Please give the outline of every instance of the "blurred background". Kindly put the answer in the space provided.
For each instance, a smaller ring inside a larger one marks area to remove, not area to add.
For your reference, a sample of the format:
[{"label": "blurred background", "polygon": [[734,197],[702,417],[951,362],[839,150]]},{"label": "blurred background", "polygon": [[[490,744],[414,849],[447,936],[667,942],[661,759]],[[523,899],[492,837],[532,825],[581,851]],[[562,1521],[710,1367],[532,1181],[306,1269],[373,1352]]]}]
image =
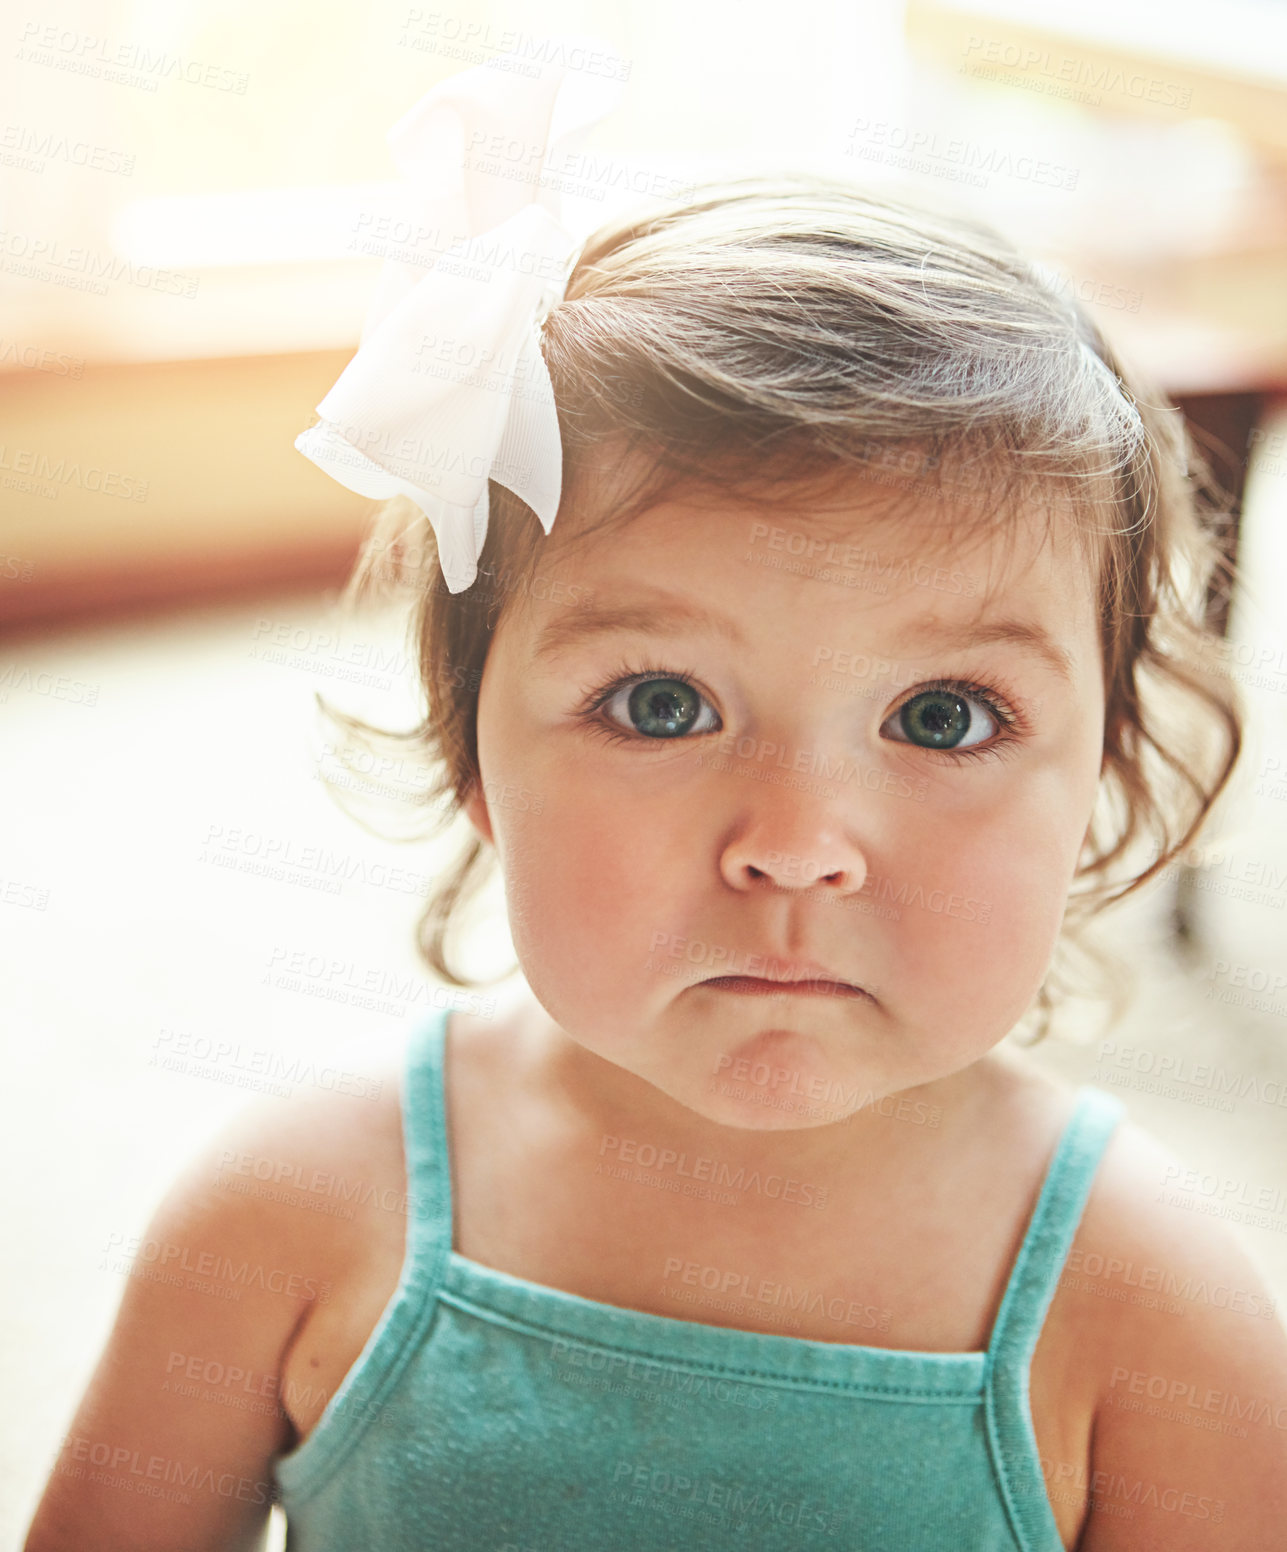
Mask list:
[{"label": "blurred background", "polygon": [[[344,1052],[351,1067],[431,1009],[434,990],[412,949],[412,923],[453,835],[414,848],[375,838],[343,814],[317,778],[333,755],[313,695],[394,728],[415,720],[414,661],[397,611],[345,627],[334,606],[372,507],[325,476],[292,446],[355,348],[380,267],[363,219],[395,177],[384,134],[436,82],[516,46],[538,53],[565,31],[593,31],[617,52],[627,84],[620,108],[592,131],[583,178],[564,192],[564,222],[583,236],[638,197],[711,175],[807,166],[957,203],[1001,225],[1084,301],[1118,350],[1178,402],[1231,494],[1232,546],[1248,580],[1229,610],[1213,607],[1250,712],[1248,753],[1199,850],[1120,912],[1112,932],[1140,972],[1125,1019],[1108,1030],[1098,1009],[1073,1010],[1032,1060],[1121,1094],[1132,1116],[1238,1200],[1287,1193],[1283,1138],[1287,994],[1287,11],[1273,3],[844,0],[484,4],[450,0],[450,8],[233,0],[65,0],[10,8],[0,84],[0,952],[5,1081],[0,1087],[0,1147],[8,1181],[0,1321],[0,1543],[17,1546],[122,1292],[103,1252],[141,1229],[180,1159],[246,1097],[247,1075],[307,1056]],[[1236,1230],[1280,1298],[1287,1298],[1287,1211]],[[392,765],[369,772],[376,784],[412,792],[425,773]],[[509,963],[494,909],[479,963]]]}]

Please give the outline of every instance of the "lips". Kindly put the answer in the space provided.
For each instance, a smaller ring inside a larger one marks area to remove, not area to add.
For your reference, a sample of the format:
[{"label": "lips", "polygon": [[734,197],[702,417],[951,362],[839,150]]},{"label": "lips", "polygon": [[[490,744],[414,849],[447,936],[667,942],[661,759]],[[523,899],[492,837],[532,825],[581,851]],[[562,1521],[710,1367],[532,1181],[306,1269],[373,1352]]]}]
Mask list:
[{"label": "lips", "polygon": [[795,965],[791,974],[762,976],[730,975],[707,978],[702,984],[712,988],[745,995],[778,996],[796,995],[809,996],[824,995],[857,998],[869,998],[870,994],[855,984],[838,978],[820,966]]}]

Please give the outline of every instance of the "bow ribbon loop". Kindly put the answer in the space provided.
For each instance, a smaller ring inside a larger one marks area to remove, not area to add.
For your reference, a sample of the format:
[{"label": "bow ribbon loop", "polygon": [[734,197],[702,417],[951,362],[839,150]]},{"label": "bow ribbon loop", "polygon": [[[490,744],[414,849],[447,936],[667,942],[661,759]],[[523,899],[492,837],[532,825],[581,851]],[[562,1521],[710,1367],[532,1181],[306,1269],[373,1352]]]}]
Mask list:
[{"label": "bow ribbon loop", "polygon": [[556,63],[543,63],[533,78],[519,78],[503,67],[506,56],[449,78],[426,94],[389,132],[388,140],[417,221],[417,235],[433,239],[428,260],[386,259],[357,352],[317,408],[319,420],[295,439],[296,448],[345,487],[377,501],[407,495],[432,524],[447,588],[454,593],[471,586],[487,533],[489,477],[531,506],[547,535],[556,517],[562,486],[562,450],[553,390],[540,348],[540,323],[562,294],[579,243],[563,225],[549,167],[613,107],[621,88],[613,81],[575,75]]}]

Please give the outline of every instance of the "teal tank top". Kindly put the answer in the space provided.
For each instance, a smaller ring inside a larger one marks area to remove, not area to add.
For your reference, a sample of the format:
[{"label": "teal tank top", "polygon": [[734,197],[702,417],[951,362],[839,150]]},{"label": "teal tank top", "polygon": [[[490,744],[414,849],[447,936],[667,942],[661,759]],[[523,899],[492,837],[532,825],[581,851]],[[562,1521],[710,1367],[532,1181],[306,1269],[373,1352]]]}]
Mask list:
[{"label": "teal tank top", "polygon": [[1124,1109],[1119,1099],[1086,1084],[1051,1160],[985,1351],[923,1352],[841,1344],[719,1327],[603,1304],[490,1269],[455,1253],[443,1079],[444,1010],[411,1031],[402,1114],[411,1202],[401,1280],[364,1348],[307,1439],[273,1464],[291,1552],[648,1552],[842,1548],[867,1552],[1062,1552],[1033,1431],[1028,1389],[1030,1359],[1104,1148]]}]

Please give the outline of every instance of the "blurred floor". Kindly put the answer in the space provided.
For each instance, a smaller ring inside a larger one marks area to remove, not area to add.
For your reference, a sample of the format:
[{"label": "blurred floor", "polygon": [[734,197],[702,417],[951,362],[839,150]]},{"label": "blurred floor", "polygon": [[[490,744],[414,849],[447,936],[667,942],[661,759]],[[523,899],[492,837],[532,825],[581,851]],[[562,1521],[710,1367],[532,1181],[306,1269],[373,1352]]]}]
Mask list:
[{"label": "blurred floor", "polygon": [[[430,1006],[410,936],[420,899],[411,889],[433,871],[442,850],[378,842],[336,809],[312,775],[313,686],[330,684],[341,703],[400,726],[410,721],[395,681],[411,677],[400,640],[372,639],[357,649],[336,646],[326,599],[291,594],[240,607],[191,611],[123,626],[0,642],[1,776],[9,825],[0,880],[6,1080],[0,1088],[0,1143],[9,1184],[3,1272],[0,1546],[18,1545],[63,1430],[106,1336],[121,1292],[120,1277],[98,1268],[111,1238],[138,1233],[179,1161],[245,1097],[217,1060],[171,1071],[151,1063],[183,1036],[313,1056],[382,1046]],[[1258,994],[1259,976],[1284,966],[1285,865],[1251,899],[1237,899],[1212,870],[1192,898],[1197,955],[1186,969],[1168,942],[1173,883],[1124,908],[1112,936],[1139,968],[1142,988],[1122,1027],[1104,1037],[1084,1013],[1031,1056],[1071,1082],[1094,1081],[1122,1095],[1131,1116],[1197,1168],[1250,1186],[1287,1191],[1282,1111],[1262,1085],[1286,1080],[1287,987]],[[1287,863],[1287,782],[1261,783],[1256,754],[1230,811],[1237,815],[1239,855]],[[1149,1091],[1163,1058],[1218,1063],[1251,1093],[1215,1109],[1210,1088],[1188,1083],[1179,1096]],[[1271,1226],[1237,1229],[1279,1297],[1287,1299],[1287,1216]],[[1281,755],[1281,694],[1263,714]],[[334,894],[318,886],[337,857],[346,880]],[[380,1006],[362,1007],[357,986],[380,984]]]}]

